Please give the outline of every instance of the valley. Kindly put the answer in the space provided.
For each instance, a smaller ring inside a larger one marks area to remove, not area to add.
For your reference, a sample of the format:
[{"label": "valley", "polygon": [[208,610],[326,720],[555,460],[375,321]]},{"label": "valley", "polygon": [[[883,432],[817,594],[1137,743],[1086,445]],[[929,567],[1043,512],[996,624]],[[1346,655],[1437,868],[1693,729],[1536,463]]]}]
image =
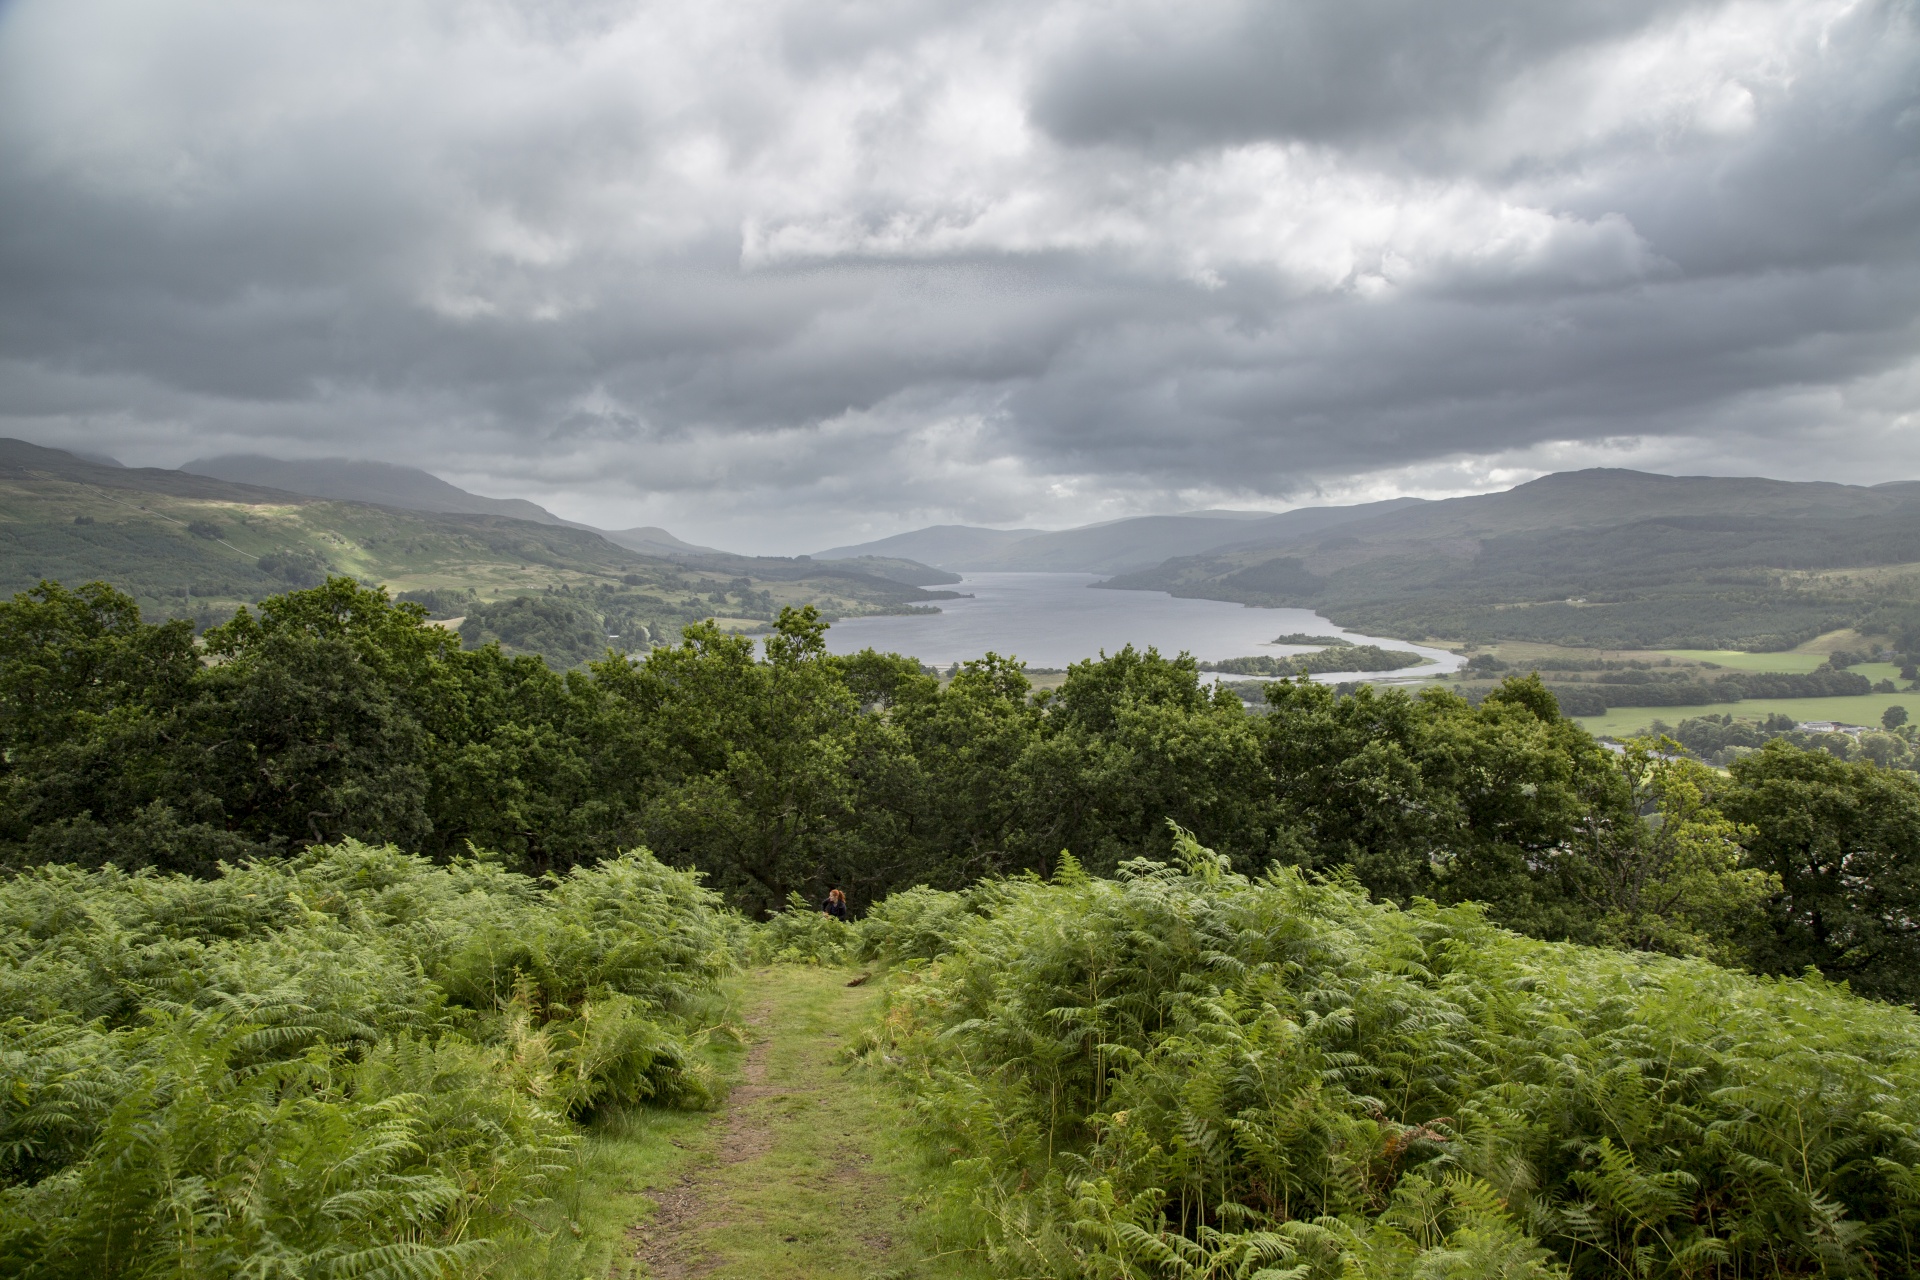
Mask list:
[{"label": "valley", "polygon": [[620,649],[677,639],[682,626],[708,617],[735,631],[763,631],[786,605],[813,604],[831,619],[928,608],[943,595],[908,579],[935,584],[955,576],[898,561],[866,560],[844,564],[688,550],[678,559],[635,551],[587,528],[486,513],[411,510],[361,501],[321,498],[176,471],[112,467],[16,441],[0,441],[0,591],[11,595],[47,578],[75,585],[98,578],[125,590],[153,617],[187,617],[203,628],[270,594],[317,584],[334,573],[424,601],[436,617],[466,616],[475,606],[535,596],[574,619],[576,631],[600,627]]}]

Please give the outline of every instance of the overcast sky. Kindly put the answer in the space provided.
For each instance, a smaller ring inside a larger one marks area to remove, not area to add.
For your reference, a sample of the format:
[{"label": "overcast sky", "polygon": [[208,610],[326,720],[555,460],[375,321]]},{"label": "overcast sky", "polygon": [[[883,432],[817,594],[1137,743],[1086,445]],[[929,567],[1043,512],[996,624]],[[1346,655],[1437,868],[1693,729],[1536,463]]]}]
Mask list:
[{"label": "overcast sky", "polygon": [[1657,3],[1642,0],[317,0],[15,0],[0,4],[0,433],[166,466],[220,452],[366,457],[423,466],[478,492],[527,497],[605,527],[650,523],[733,550],[797,552],[939,522],[1059,526],[1144,512],[1468,493],[1586,464],[1864,482],[1920,477],[1920,24],[1913,2]]}]

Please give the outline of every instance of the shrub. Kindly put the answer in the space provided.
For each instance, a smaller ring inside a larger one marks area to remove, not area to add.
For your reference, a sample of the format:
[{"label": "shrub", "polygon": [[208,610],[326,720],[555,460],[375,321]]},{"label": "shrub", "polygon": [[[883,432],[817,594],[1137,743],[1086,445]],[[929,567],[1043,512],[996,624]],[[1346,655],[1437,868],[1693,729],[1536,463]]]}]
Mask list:
[{"label": "shrub", "polygon": [[1007,1275],[1130,1277],[1690,1276],[1700,1274],[1912,1274],[1920,1196],[1920,1022],[1911,1011],[1857,999],[1817,980],[1764,980],[1688,960],[1536,942],[1489,926],[1474,907],[1394,909],[1343,883],[1314,883],[1287,869],[1249,880],[1185,838],[1179,868],[1134,861],[1113,881],[1077,875],[999,885],[934,966],[900,978],[882,1039],[988,1251]]},{"label": "shrub", "polygon": [[972,892],[946,892],[918,886],[890,895],[872,907],[861,923],[861,956],[893,962],[934,959],[952,949],[956,937],[974,917]]},{"label": "shrub", "polygon": [[789,894],[787,907],[755,927],[752,952],[757,963],[796,963],[814,965],[835,965],[848,963],[860,954],[860,936],[856,927],[818,910],[797,892]]},{"label": "shrub", "polygon": [[425,1276],[481,1268],[499,1236],[516,1233],[577,1140],[569,1119],[640,1099],[704,1106],[714,1094],[695,1047],[726,1014],[718,984],[734,967],[743,927],[691,873],[669,870],[642,850],[539,882],[475,859],[444,867],[392,850],[349,842],[286,860],[224,866],[218,879],[47,866],[0,884],[0,1129],[0,1272],[24,1277],[297,1274]]}]

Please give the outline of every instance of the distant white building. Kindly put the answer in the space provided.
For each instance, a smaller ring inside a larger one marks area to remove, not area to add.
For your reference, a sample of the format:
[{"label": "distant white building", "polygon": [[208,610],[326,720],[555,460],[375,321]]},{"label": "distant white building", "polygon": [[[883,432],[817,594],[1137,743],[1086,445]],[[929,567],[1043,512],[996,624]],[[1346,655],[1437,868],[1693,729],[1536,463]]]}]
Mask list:
[{"label": "distant white building", "polygon": [[1827,733],[1838,732],[1856,736],[1867,731],[1867,727],[1831,721],[1810,721],[1798,723],[1796,727],[1801,731],[1811,733]]}]

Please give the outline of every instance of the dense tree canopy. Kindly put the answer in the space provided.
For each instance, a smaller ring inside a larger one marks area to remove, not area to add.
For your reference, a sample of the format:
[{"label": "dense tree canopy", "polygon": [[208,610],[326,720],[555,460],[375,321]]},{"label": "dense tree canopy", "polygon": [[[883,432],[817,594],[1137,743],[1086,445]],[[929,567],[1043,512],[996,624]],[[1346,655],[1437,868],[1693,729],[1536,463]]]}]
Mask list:
[{"label": "dense tree canopy", "polygon": [[1753,864],[1777,876],[1781,888],[1765,926],[1752,945],[1752,961],[1767,971],[1796,974],[1811,966],[1864,992],[1912,1002],[1920,993],[1920,780],[1910,773],[1881,769],[1868,762],[1843,762],[1819,751],[1802,751],[1777,741],[1730,766],[1733,782],[1724,801],[1728,815],[1750,827],[1746,845]]},{"label": "dense tree canopy", "polygon": [[1264,708],[1204,684],[1193,660],[1127,649],[1074,665],[1058,689],[1036,694],[1018,660],[990,654],[941,679],[897,654],[830,655],[813,609],[784,609],[765,644],[700,623],[641,660],[611,651],[584,670],[561,671],[493,645],[468,649],[417,606],[335,578],[264,602],[195,640],[185,623],[145,624],[130,599],[102,585],[40,587],[0,605],[0,856],[14,867],[52,862],[214,873],[219,864],[353,838],[392,843],[442,861],[480,849],[534,872],[590,865],[639,844],[701,872],[736,904],[760,915],[839,884],[859,906],[914,883],[954,888],[991,874],[1056,871],[1065,851],[1095,874],[1171,850],[1170,820],[1247,873],[1276,861],[1355,881],[1383,900],[1484,901],[1496,919],[1533,935],[1720,956],[1782,973],[1813,965],[1875,994],[1908,1001],[1920,994],[1920,787],[1909,777],[1776,743],[1720,773],[1645,746],[1611,752],[1566,717],[1537,678],[1510,678],[1477,704],[1442,689],[1338,692],[1303,679],[1270,684]]}]

